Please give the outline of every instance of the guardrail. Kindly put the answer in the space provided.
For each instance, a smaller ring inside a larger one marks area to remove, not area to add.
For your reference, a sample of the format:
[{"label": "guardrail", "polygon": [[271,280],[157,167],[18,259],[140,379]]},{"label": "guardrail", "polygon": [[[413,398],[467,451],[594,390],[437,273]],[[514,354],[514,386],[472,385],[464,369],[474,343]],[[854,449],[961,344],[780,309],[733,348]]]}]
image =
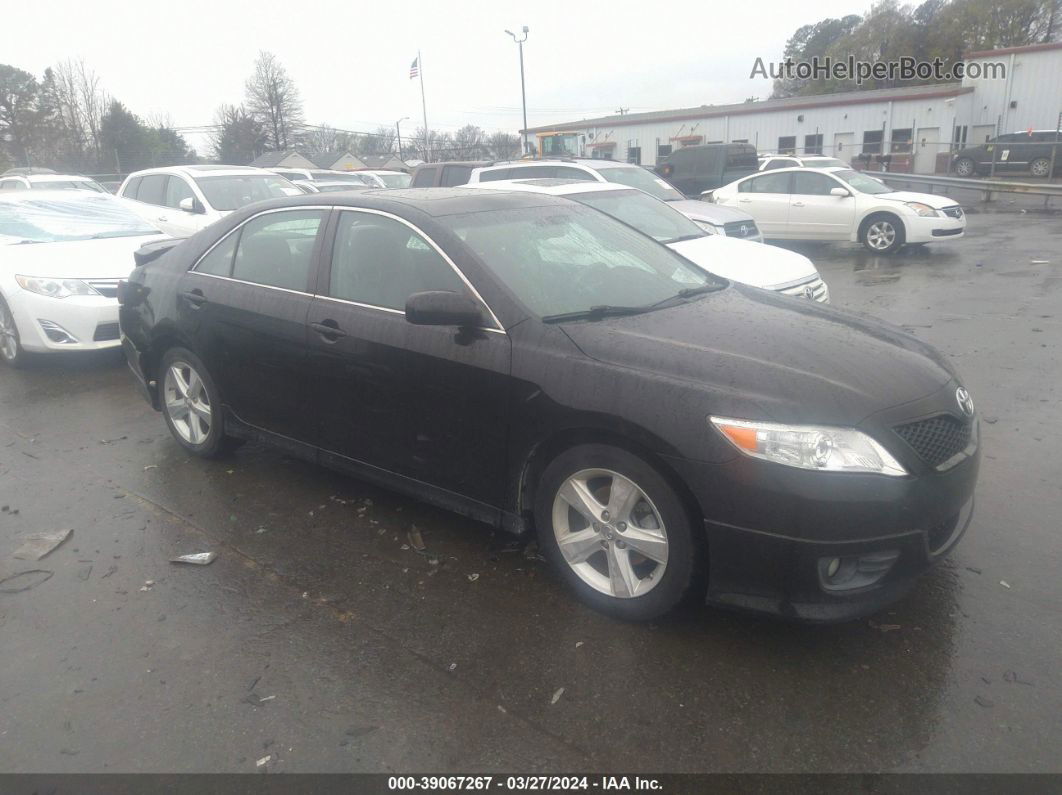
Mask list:
[{"label": "guardrail", "polygon": [[868,175],[876,177],[889,183],[895,182],[911,185],[923,185],[927,187],[927,192],[935,193],[935,187],[962,189],[980,191],[983,195],[983,201],[991,202],[993,193],[1013,193],[1044,197],[1044,206],[1048,208],[1051,197],[1062,197],[1062,184],[1054,183],[1030,183],[990,179],[974,179],[934,175],[923,175],[904,173],[866,171]]}]

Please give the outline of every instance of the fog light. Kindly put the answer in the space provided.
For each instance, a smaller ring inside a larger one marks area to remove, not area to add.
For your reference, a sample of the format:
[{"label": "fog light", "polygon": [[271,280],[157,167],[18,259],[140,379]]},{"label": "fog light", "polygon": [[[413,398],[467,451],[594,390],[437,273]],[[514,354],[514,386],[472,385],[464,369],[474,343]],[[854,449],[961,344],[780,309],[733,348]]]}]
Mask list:
[{"label": "fog light", "polygon": [[845,591],[867,587],[878,583],[892,568],[900,554],[898,550],[885,550],[858,556],[831,557],[819,558],[818,565],[820,583],[826,591]]},{"label": "fog light", "polygon": [[40,319],[38,321],[43,331],[50,341],[59,344],[76,344],[78,339],[58,324],[48,320]]}]

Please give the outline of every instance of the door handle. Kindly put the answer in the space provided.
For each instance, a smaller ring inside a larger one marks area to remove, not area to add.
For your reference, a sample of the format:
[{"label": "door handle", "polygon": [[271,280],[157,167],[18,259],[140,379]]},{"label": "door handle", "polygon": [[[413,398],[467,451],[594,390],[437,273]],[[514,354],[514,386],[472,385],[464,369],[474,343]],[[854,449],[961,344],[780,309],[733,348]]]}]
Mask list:
[{"label": "door handle", "polygon": [[794,202],[793,201],[792,206],[797,207],[803,207],[806,205],[802,202]]},{"label": "door handle", "polygon": [[739,199],[739,202],[742,203],[749,203],[753,200],[749,199]]},{"label": "door handle", "polygon": [[158,219],[156,220],[163,222],[168,222],[168,217],[166,216],[160,216],[156,218]]},{"label": "door handle", "polygon": [[346,332],[340,329],[334,320],[327,320],[320,322],[314,322],[309,324],[311,328],[320,335],[328,342],[336,342],[341,338],[346,336]]},{"label": "door handle", "polygon": [[180,293],[181,297],[185,298],[194,309],[199,309],[207,300],[202,291],[197,288],[190,291],[182,292]]}]

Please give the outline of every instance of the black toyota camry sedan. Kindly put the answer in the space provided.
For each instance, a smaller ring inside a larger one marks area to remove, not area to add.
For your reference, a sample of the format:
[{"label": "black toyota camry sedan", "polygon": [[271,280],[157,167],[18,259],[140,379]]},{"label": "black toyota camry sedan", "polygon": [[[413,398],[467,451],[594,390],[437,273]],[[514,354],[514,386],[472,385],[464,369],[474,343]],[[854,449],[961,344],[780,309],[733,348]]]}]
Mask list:
[{"label": "black toyota camry sedan", "polygon": [[969,524],[979,460],[977,419],[972,401],[952,367],[932,348],[895,328],[864,317],[725,281],[698,268],[666,247],[592,208],[551,196],[457,189],[409,190],[284,198],[243,208],[167,251],[156,244],[120,289],[122,341],[131,367],[180,446],[207,457],[252,438],[513,532],[533,530],[559,573],[585,602],[619,617],[650,620],[689,597],[811,621],[839,620],[867,613],[899,597],[918,575],[951,549]]}]

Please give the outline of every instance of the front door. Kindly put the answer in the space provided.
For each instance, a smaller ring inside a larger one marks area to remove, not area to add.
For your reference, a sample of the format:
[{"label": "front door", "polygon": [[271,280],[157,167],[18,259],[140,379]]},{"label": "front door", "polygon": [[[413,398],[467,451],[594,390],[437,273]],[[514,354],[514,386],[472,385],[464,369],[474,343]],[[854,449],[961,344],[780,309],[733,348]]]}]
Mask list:
[{"label": "front door", "polygon": [[940,144],[940,128],[919,128],[914,165],[914,172],[920,174],[934,174],[936,170],[937,153],[946,150]]},{"label": "front door", "polygon": [[794,172],[788,222],[790,233],[793,237],[816,240],[845,240],[849,238],[855,211],[855,199],[850,195],[842,197],[831,194],[832,188],[843,188],[836,180],[823,174],[812,172]]},{"label": "front door", "polygon": [[268,212],[256,216],[222,240],[183,277],[178,292],[178,309],[183,327],[193,336],[194,347],[219,387],[225,405],[247,424],[298,440],[308,442],[313,430],[303,403],[306,381],[306,319],[310,306],[315,257],[327,211],[322,209],[294,209]]},{"label": "front door", "polygon": [[852,160],[854,153],[853,147],[855,138],[854,133],[849,132],[843,133],[835,133],[834,140],[833,156],[850,164]]},{"label": "front door", "polygon": [[736,201],[737,207],[751,214],[765,237],[790,237],[788,224],[790,211],[790,180],[792,171],[767,172],[740,183]]},{"label": "front door", "polygon": [[[394,216],[365,210],[341,210],[336,220],[330,270],[323,276],[309,314],[309,358],[313,387],[307,410],[317,418],[318,444],[325,451],[496,506],[503,502],[511,345],[502,329],[461,330],[451,327],[410,325],[403,310],[410,294],[427,291],[449,291],[473,294],[449,260],[418,230]],[[493,326],[488,310],[484,309],[485,326]]]}]

